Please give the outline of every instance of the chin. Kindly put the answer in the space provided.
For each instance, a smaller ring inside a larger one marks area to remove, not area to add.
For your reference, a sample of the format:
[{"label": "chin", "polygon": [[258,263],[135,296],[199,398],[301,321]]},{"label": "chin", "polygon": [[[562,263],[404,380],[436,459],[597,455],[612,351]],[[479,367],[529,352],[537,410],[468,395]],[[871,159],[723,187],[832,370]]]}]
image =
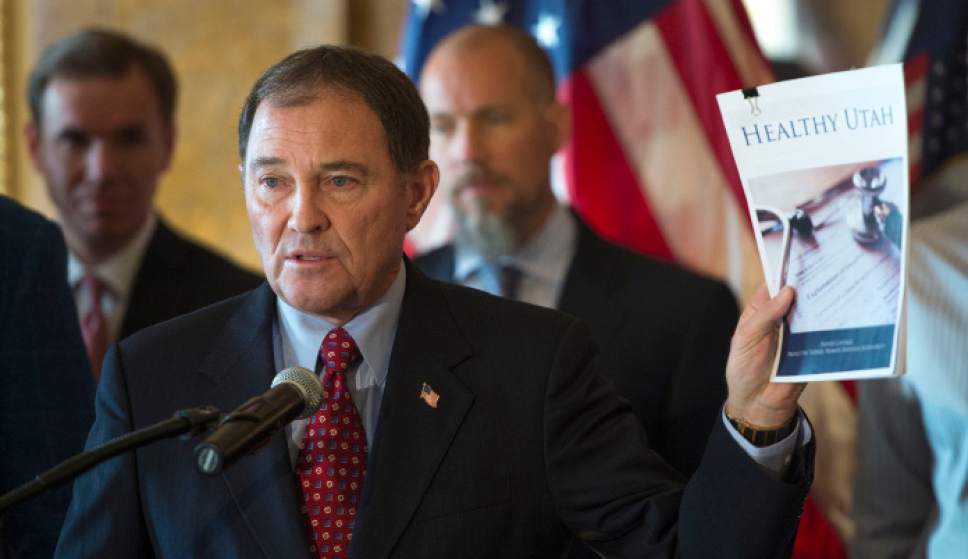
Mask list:
[{"label": "chin", "polygon": [[140,228],[140,223],[130,223],[119,220],[112,217],[104,217],[100,218],[96,218],[92,220],[91,230],[94,235],[106,238],[125,238],[129,236],[133,236]]},{"label": "chin", "polygon": [[292,306],[304,312],[316,315],[324,316],[328,316],[338,308],[341,300],[337,293],[328,292],[322,288],[308,289],[301,287],[298,289],[282,289],[283,298]]},{"label": "chin", "polygon": [[325,301],[321,301],[315,298],[309,297],[285,297],[286,301],[293,307],[303,312],[311,314],[323,316],[327,315],[330,307]]}]

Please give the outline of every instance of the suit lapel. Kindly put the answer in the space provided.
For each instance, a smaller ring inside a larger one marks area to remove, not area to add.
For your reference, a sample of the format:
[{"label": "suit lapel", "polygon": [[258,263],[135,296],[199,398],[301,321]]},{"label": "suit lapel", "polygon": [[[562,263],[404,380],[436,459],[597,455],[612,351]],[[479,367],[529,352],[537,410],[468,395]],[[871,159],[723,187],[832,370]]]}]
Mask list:
[{"label": "suit lapel", "polygon": [[185,254],[185,246],[159,216],[156,228],[138,266],[138,270],[132,285],[132,290],[125,316],[123,320],[119,339],[122,339],[145,327],[159,322],[158,308],[166,303],[158,300],[159,293],[165,292],[158,287],[159,282],[169,282],[180,274],[178,267]]},{"label": "suit lapel", "polygon": [[[245,523],[267,557],[302,557],[308,554],[308,542],[299,509],[301,501],[290,461],[287,443],[282,433],[276,433],[264,447],[228,467],[222,474],[231,501],[238,509]],[[201,373],[214,382],[227,400],[239,403],[268,389],[275,372],[272,344],[272,327],[275,308],[275,295],[266,283],[249,294],[237,312],[229,321],[201,367]]]},{"label": "suit lapel", "polygon": [[610,247],[594,234],[581,219],[575,216],[579,231],[576,251],[565,278],[565,283],[556,308],[564,312],[580,317],[590,324],[596,334],[601,333],[602,338],[596,340],[600,345],[621,323],[625,314],[611,302],[617,288],[614,280],[618,274],[613,269],[613,259],[609,259]]},{"label": "suit lapel", "polygon": [[455,244],[447,244],[423,256],[418,260],[421,271],[429,277],[446,282],[454,282],[455,265],[456,265]]},{"label": "suit lapel", "polygon": [[[370,455],[359,522],[355,530],[351,555],[358,559],[387,557],[411,520],[439,465],[474,398],[474,394],[452,374],[451,369],[471,355],[471,348],[463,339],[439,288],[408,263],[407,288],[402,307],[375,439]],[[424,382],[440,396],[435,409],[419,397]]]}]

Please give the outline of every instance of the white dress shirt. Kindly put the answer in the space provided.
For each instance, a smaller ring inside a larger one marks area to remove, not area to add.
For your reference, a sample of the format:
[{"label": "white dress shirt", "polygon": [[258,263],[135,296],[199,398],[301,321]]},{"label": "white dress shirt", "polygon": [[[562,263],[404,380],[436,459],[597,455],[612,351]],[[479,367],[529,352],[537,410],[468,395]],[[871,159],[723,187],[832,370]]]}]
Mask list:
[{"label": "white dress shirt", "polygon": [[[368,443],[371,447],[386,383],[390,358],[406,284],[405,266],[401,265],[400,271],[385,294],[342,326],[354,340],[363,358],[346,373],[347,382],[353,401],[359,412]],[[273,329],[274,360],[277,370],[297,366],[315,371],[319,349],[326,334],[336,326],[321,317],[298,310],[277,297],[277,314]],[[308,419],[293,421],[288,428],[288,443],[291,461],[295,463]]]},{"label": "white dress shirt", "polygon": [[100,301],[101,309],[108,326],[108,344],[118,340],[137,273],[151,238],[157,226],[157,216],[152,212],[136,235],[115,254],[106,260],[90,268],[86,267],[72,252],[68,251],[68,281],[73,294],[79,318],[84,316],[90,307],[90,298],[86,285],[81,282],[86,272],[92,272],[105,286]]}]

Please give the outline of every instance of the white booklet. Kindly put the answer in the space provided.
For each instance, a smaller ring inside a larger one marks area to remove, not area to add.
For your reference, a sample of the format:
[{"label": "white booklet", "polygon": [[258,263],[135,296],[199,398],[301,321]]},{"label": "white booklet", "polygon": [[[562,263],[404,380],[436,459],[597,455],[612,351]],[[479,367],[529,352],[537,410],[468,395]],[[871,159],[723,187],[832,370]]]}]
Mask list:
[{"label": "white booklet", "polygon": [[895,64],[803,78],[720,94],[717,98],[746,197],[766,279],[771,295],[787,284],[798,291],[794,305],[784,322],[780,348],[772,380],[793,382],[882,377],[897,374],[899,329],[902,324],[908,221],[908,156],[907,117],[902,66]]}]

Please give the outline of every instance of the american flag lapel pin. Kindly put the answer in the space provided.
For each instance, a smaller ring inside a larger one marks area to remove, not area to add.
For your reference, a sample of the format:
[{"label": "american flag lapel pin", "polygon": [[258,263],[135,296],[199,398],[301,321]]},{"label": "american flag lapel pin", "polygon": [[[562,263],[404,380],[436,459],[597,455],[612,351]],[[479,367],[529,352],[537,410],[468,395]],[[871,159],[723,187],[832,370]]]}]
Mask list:
[{"label": "american flag lapel pin", "polygon": [[434,391],[430,385],[425,382],[423,382],[419,397],[431,408],[436,409],[441,395]]}]

